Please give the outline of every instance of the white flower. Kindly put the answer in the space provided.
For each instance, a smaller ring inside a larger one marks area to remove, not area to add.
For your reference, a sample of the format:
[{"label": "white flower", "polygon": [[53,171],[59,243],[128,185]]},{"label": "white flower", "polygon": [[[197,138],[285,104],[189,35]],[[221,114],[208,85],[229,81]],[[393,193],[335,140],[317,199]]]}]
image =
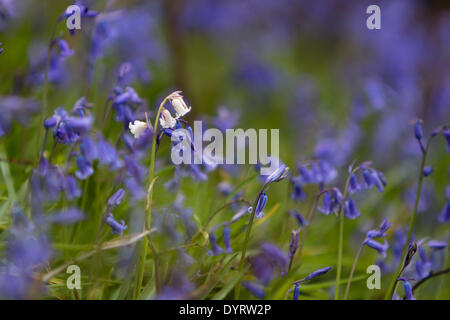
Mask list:
[{"label": "white flower", "polygon": [[188,107],[184,101],[182,96],[178,94],[179,95],[175,95],[170,101],[176,112],[176,118],[179,118],[183,116],[188,113],[191,109],[191,107]]},{"label": "white flower", "polygon": [[130,122],[129,125],[130,132],[134,135],[135,139],[138,139],[145,130],[147,127],[147,126],[146,122],[136,120],[135,119],[134,124]]},{"label": "white flower", "polygon": [[162,109],[160,120],[160,125],[164,128],[172,128],[175,126],[176,122],[176,120],[175,120],[167,109]]}]

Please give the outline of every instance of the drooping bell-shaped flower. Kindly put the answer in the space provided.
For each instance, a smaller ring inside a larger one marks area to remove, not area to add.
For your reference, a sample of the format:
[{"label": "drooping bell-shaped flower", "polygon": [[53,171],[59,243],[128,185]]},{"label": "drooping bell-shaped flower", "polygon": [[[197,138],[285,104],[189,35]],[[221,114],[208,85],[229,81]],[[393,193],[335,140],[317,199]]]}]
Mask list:
[{"label": "drooping bell-shaped flower", "polygon": [[177,119],[183,116],[188,113],[191,109],[191,107],[188,107],[184,100],[182,94],[181,96],[181,91],[177,91],[171,94],[171,96],[170,101],[176,113],[176,119]]},{"label": "drooping bell-shaped flower", "polygon": [[134,123],[129,122],[129,127],[130,131],[133,135],[135,139],[138,139],[143,133],[147,127],[147,126],[146,122],[135,120]]},{"label": "drooping bell-shaped flower", "polygon": [[161,126],[166,129],[169,128],[174,128],[176,124],[176,118],[175,120],[167,109],[163,108],[161,112],[160,123]]}]

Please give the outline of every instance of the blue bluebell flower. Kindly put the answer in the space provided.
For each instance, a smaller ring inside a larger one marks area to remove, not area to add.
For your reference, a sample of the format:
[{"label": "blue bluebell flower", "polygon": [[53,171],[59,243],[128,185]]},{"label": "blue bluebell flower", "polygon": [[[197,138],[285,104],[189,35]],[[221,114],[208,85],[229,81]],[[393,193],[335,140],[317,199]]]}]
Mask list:
[{"label": "blue bluebell flower", "polygon": [[343,199],[343,195],[342,194],[338,188],[334,188],[331,190],[327,190],[323,195],[322,204],[323,205],[318,207],[318,210],[326,215],[339,212],[341,208]]},{"label": "blue bluebell flower", "polygon": [[120,223],[115,220],[112,213],[108,213],[105,219],[105,223],[110,226],[112,230],[112,234],[120,234],[121,237],[123,235],[123,231],[124,231],[129,227],[125,224],[124,220],[121,220]]},{"label": "blue bluebell flower", "polygon": [[268,198],[265,192],[263,192],[259,198],[257,203],[256,208],[254,213],[257,218],[260,218],[264,217],[264,213],[263,211],[267,202]]},{"label": "blue bluebell flower", "polygon": [[409,281],[409,279],[403,278],[398,278],[398,281],[402,281],[403,283],[404,291],[405,295],[405,299],[408,300],[415,300],[417,299],[413,296],[412,287]]},{"label": "blue bluebell flower", "polygon": [[446,128],[445,130],[444,128],[443,135],[446,140],[447,146],[447,152],[450,152],[450,128]]},{"label": "blue bluebell flower", "polygon": [[81,153],[87,161],[91,162],[91,163],[98,158],[98,152],[97,147],[94,141],[91,137],[87,136],[84,136],[80,145],[80,149]]},{"label": "blue bluebell flower", "polygon": [[382,238],[386,237],[386,231],[390,228],[391,224],[391,223],[385,218],[380,225],[379,229],[373,230],[368,231],[366,235],[369,238],[375,239],[376,238]]},{"label": "blue bluebell flower", "polygon": [[296,210],[288,210],[289,214],[292,216],[297,220],[299,227],[303,227],[307,225],[308,223],[308,222],[301,214],[301,213]]},{"label": "blue bluebell flower", "polygon": [[348,192],[351,194],[353,194],[361,189],[361,185],[358,183],[357,178],[354,174],[351,174],[349,181]]},{"label": "blue bluebell flower", "polygon": [[421,140],[423,137],[422,121],[417,119],[414,125],[414,133],[417,140]]},{"label": "blue bluebell flower", "polygon": [[355,204],[353,200],[351,199],[349,199],[345,201],[344,210],[344,216],[352,220],[356,218],[360,217],[361,214],[359,210],[357,209]]},{"label": "blue bluebell flower", "polygon": [[64,181],[64,189],[66,196],[68,200],[72,200],[80,197],[81,195],[81,190],[78,185],[77,181],[73,175],[66,175]]},{"label": "blue bluebell flower", "polygon": [[77,156],[76,160],[78,168],[78,169],[75,173],[76,177],[81,180],[85,180],[86,179],[93,174],[94,170],[93,171],[92,165],[87,159],[80,155],[81,156]]},{"label": "blue bluebell flower", "polygon": [[441,214],[438,219],[440,222],[445,223],[449,223],[450,221],[450,203],[447,203],[444,207]]},{"label": "blue bluebell flower", "polygon": [[64,210],[59,211],[52,214],[48,219],[49,222],[66,225],[74,223],[80,221],[84,218],[83,214],[79,209],[71,207]]},{"label": "blue bluebell flower", "polygon": [[254,283],[246,281],[243,281],[242,283],[243,287],[244,287],[249,291],[256,297],[260,299],[264,299],[265,297],[265,293],[264,289],[260,286]]},{"label": "blue bluebell flower", "polygon": [[212,253],[212,254],[216,255],[220,255],[223,251],[223,249],[217,244],[217,240],[216,235],[212,232],[210,232],[209,235],[209,241],[211,245]]},{"label": "blue bluebell flower", "polygon": [[287,255],[275,245],[268,243],[266,243],[261,246],[262,251],[266,256],[269,259],[276,265],[279,267],[282,272],[285,272],[289,262],[289,259]]},{"label": "blue bluebell flower", "polygon": [[217,112],[217,116],[212,119],[212,124],[213,124],[215,128],[217,128],[223,132],[227,131],[225,130],[235,128],[239,120],[240,116],[240,112],[237,110],[232,110],[232,111],[225,107],[222,106],[218,108]]},{"label": "blue bluebell flower", "polygon": [[426,166],[423,171],[423,173],[424,177],[428,177],[429,176],[433,173],[433,169],[432,167]]},{"label": "blue bluebell flower", "polygon": [[119,169],[123,167],[123,162],[120,158],[116,150],[110,143],[105,140],[99,134],[97,144],[97,149],[99,162],[103,165],[109,165],[109,168],[114,171]]},{"label": "blue bluebell flower", "polygon": [[431,248],[435,250],[441,250],[446,248],[447,246],[447,242],[443,241],[431,240],[426,243],[426,245],[430,248]]},{"label": "blue bluebell flower", "polygon": [[296,283],[294,289],[293,300],[299,300],[300,291],[300,287],[298,283]]},{"label": "blue bluebell flower", "polygon": [[223,229],[223,236],[225,248],[225,253],[232,253],[233,251],[231,247],[230,231],[231,231],[229,226],[225,226]]},{"label": "blue bluebell flower", "polygon": [[313,272],[306,277],[300,280],[295,281],[295,284],[302,283],[303,283],[306,281],[308,281],[318,277],[327,273],[331,270],[331,267],[326,267],[317,270]]},{"label": "blue bluebell flower", "polygon": [[294,200],[296,202],[300,201],[304,202],[306,198],[306,194],[303,189],[300,180],[302,178],[298,177],[293,177],[291,180],[294,189],[291,196]]},{"label": "blue bluebell flower", "polygon": [[385,256],[388,248],[389,248],[389,245],[387,241],[385,240],[384,239],[384,244],[382,244],[372,239],[368,238],[362,243],[365,245],[366,245],[371,248],[376,250],[379,254]]},{"label": "blue bluebell flower", "polygon": [[121,188],[114,193],[114,194],[109,197],[107,204],[108,210],[112,210],[116,207],[120,205],[124,198],[126,191]]},{"label": "blue bluebell flower", "polygon": [[58,39],[57,41],[57,45],[59,50],[59,54],[62,60],[66,59],[70,57],[74,54],[74,50],[70,48],[67,42],[63,39]]}]

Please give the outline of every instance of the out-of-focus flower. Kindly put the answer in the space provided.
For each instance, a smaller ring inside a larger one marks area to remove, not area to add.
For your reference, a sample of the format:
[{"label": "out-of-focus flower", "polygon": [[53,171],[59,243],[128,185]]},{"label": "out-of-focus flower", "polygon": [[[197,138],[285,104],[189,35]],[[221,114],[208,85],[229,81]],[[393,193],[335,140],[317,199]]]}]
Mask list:
[{"label": "out-of-focus flower", "polygon": [[71,224],[79,221],[83,219],[84,215],[83,214],[79,209],[75,208],[69,208],[55,213],[51,215],[48,219],[49,222],[66,225],[67,224]]},{"label": "out-of-focus flower", "polygon": [[368,238],[362,243],[367,246],[374,249],[380,254],[384,256],[386,255],[387,250],[389,247],[388,241],[384,240],[384,244],[382,244],[372,239]]},{"label": "out-of-focus flower", "polygon": [[299,284],[296,283],[294,289],[293,300],[299,300],[300,291],[300,287]]},{"label": "out-of-focus flower", "polygon": [[124,198],[126,191],[121,188],[114,193],[114,194],[110,196],[108,200],[107,205],[109,211],[113,210],[114,208],[120,205]]},{"label": "out-of-focus flower", "polygon": [[223,236],[225,247],[225,253],[232,253],[233,251],[231,247],[230,231],[231,231],[229,226],[225,226],[223,230]]},{"label": "out-of-focus flower", "polygon": [[417,299],[413,296],[412,287],[409,281],[409,279],[403,278],[398,278],[398,281],[402,281],[403,283],[404,291],[405,295],[405,299],[408,300],[415,300]]},{"label": "out-of-focus flower", "polygon": [[414,125],[414,132],[416,139],[420,141],[423,137],[422,121],[417,119]]},{"label": "out-of-focus flower", "polygon": [[260,299],[264,299],[265,297],[265,293],[264,289],[260,286],[254,283],[246,281],[244,281],[243,280],[242,285],[256,297]]},{"label": "out-of-focus flower", "polygon": [[301,213],[296,210],[289,210],[289,214],[292,216],[297,220],[299,227],[303,227],[307,225],[308,223],[308,222],[301,214]]},{"label": "out-of-focus flower", "polygon": [[125,221],[123,220],[120,221],[120,223],[115,220],[112,213],[108,213],[105,219],[105,223],[109,225],[110,226],[112,230],[112,234],[120,234],[121,237],[123,235],[123,231],[127,229],[128,227],[129,226],[125,225]]},{"label": "out-of-focus flower", "polygon": [[450,128],[446,128],[445,130],[444,128],[443,135],[446,140],[447,146],[447,152],[450,152]]},{"label": "out-of-focus flower", "polygon": [[28,99],[17,96],[0,96],[0,138],[4,135],[9,132],[14,122],[18,122],[22,125],[27,125],[30,118],[39,111],[40,107],[39,103],[32,99]]},{"label": "out-of-focus flower", "polygon": [[426,166],[423,171],[423,173],[424,177],[428,177],[429,176],[433,173],[433,169],[432,167]]},{"label": "out-of-focus flower", "polygon": [[447,203],[444,207],[440,216],[439,217],[439,221],[443,223],[449,223],[450,221],[450,203]]},{"label": "out-of-focus flower", "polygon": [[223,132],[227,131],[225,130],[234,128],[237,124],[240,117],[240,113],[236,110],[231,111],[227,108],[222,106],[218,108],[217,112],[217,116],[212,119],[212,124],[217,128]]},{"label": "out-of-focus flower", "polygon": [[129,127],[130,131],[134,136],[135,139],[138,139],[146,129],[147,127],[147,126],[146,122],[135,120],[134,123],[129,122]]},{"label": "out-of-focus flower", "polygon": [[76,177],[81,180],[85,180],[86,179],[93,174],[94,170],[93,171],[92,165],[87,159],[80,155],[81,156],[77,156],[76,162],[77,162],[78,169],[75,173]]},{"label": "out-of-focus flower", "polygon": [[443,241],[431,240],[429,241],[428,241],[426,245],[430,248],[437,250],[445,249],[447,246],[447,242]]},{"label": "out-of-focus flower", "polygon": [[339,212],[342,205],[343,197],[343,196],[339,189],[335,188],[332,188],[334,189],[325,192],[323,196],[322,202],[322,206],[318,206],[318,210],[326,215]]},{"label": "out-of-focus flower", "polygon": [[116,150],[109,142],[105,140],[102,136],[98,135],[97,147],[99,162],[104,165],[109,165],[109,168],[114,171],[119,169],[123,167],[123,162],[120,158]]}]

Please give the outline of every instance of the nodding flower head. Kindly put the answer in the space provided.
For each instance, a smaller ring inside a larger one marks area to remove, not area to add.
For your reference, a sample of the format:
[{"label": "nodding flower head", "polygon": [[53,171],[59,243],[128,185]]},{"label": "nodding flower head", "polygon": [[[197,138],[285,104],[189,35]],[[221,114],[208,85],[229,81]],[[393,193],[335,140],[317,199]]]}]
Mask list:
[{"label": "nodding flower head", "polygon": [[174,128],[176,124],[176,120],[175,120],[167,109],[163,108],[161,114],[160,120],[160,124],[163,128],[167,129],[168,128]]},{"label": "nodding flower head", "polygon": [[294,284],[304,283],[306,281],[311,280],[324,274],[329,273],[327,272],[331,270],[331,267],[327,267],[325,268],[319,269],[313,272],[306,277],[300,280],[294,282]]},{"label": "nodding flower head", "polygon": [[264,217],[263,209],[264,209],[267,202],[268,197],[267,197],[266,193],[262,193],[262,194],[259,198],[256,206],[255,213],[254,213],[257,218],[261,218]]},{"label": "nodding flower head", "polygon": [[367,232],[366,236],[369,238],[382,238],[386,237],[386,231],[390,228],[391,224],[386,218],[382,221],[382,222],[378,230],[371,230]]},{"label": "nodding flower head", "polygon": [[352,199],[348,199],[350,200],[345,201],[344,210],[344,216],[352,220],[356,218],[360,217],[361,214],[359,210],[357,209],[355,204],[353,200]]},{"label": "nodding flower head", "polygon": [[405,299],[408,300],[416,300],[416,299],[413,295],[412,289],[411,285],[409,281],[411,279],[402,278],[398,278],[398,281],[402,281],[403,283],[404,290],[405,294]]},{"label": "nodding flower head", "polygon": [[449,223],[450,221],[450,203],[447,203],[444,207],[444,208],[438,219],[440,222],[445,223]]},{"label": "nodding flower head", "polygon": [[129,227],[125,224],[124,220],[121,220],[120,223],[115,220],[112,213],[109,213],[106,218],[105,221],[112,229],[112,234],[119,234],[122,236],[124,230],[125,230]]},{"label": "nodding flower head", "polygon": [[293,300],[299,300],[300,291],[300,287],[298,283],[295,284],[295,285],[293,297]]},{"label": "nodding flower head", "polygon": [[135,120],[134,123],[129,122],[129,127],[130,131],[134,136],[135,139],[138,139],[143,133],[147,127],[147,126],[146,122]]},{"label": "nodding flower head", "polygon": [[423,136],[422,121],[417,119],[414,125],[414,133],[417,140],[421,140]]},{"label": "nodding flower head", "polygon": [[272,173],[267,177],[265,183],[266,185],[271,183],[273,182],[277,182],[283,180],[287,176],[289,169],[286,165],[282,164]]},{"label": "nodding flower head", "polygon": [[425,177],[426,177],[430,176],[433,172],[433,168],[429,166],[426,166],[423,171],[424,178]]},{"label": "nodding flower head", "polygon": [[382,244],[372,239],[368,238],[362,243],[364,244],[371,248],[376,250],[380,254],[384,256],[386,255],[386,252],[389,247],[389,246],[386,240],[384,240],[384,244]]},{"label": "nodding flower head", "polygon": [[172,105],[175,110],[177,119],[183,116],[188,113],[191,109],[191,107],[188,107],[184,100],[182,94],[181,96],[181,91],[176,91],[170,95],[169,98]]},{"label": "nodding flower head", "polygon": [[450,128],[446,128],[445,130],[444,128],[443,135],[446,140],[447,146],[447,152],[450,152]]}]

